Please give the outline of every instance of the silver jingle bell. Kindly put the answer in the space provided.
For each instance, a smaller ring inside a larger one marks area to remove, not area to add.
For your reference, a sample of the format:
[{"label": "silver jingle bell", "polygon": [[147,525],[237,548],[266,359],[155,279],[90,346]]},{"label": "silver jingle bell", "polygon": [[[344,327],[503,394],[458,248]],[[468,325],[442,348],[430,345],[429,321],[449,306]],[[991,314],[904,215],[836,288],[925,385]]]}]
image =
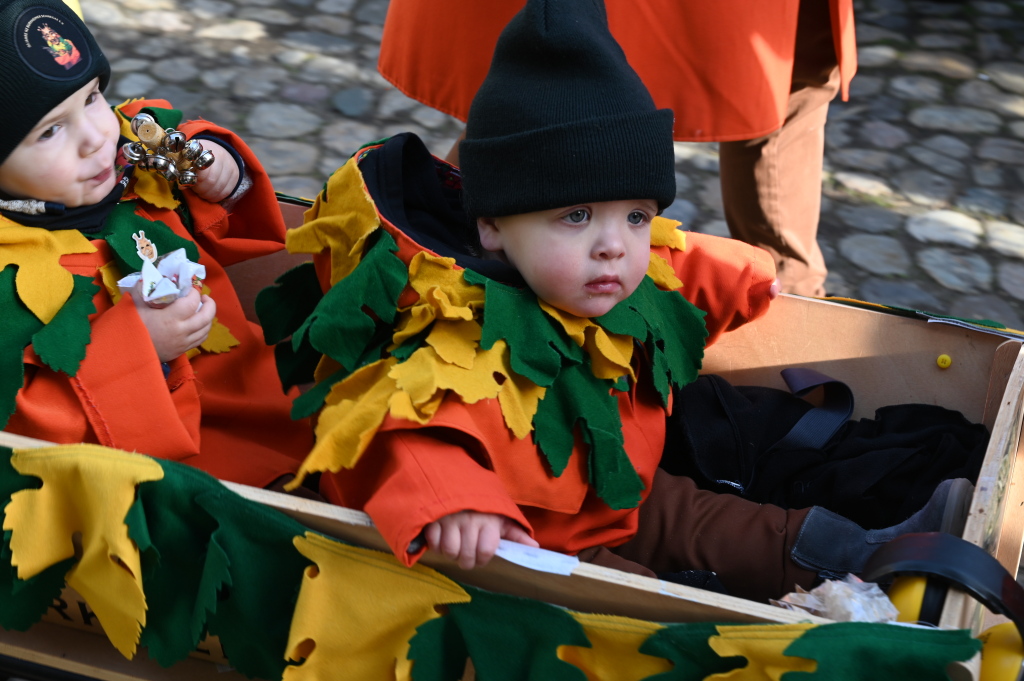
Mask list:
[{"label": "silver jingle bell", "polygon": [[203,153],[204,149],[200,141],[194,139],[187,142],[182,151],[182,154],[185,160],[193,161]]},{"label": "silver jingle bell", "polygon": [[138,128],[144,123],[156,123],[155,119],[151,115],[144,113],[139,113],[131,119],[131,127],[133,134],[138,135]]},{"label": "silver jingle bell", "polygon": [[212,165],[215,159],[212,151],[206,149],[199,157],[194,160],[192,165],[195,169],[200,170],[207,168]]},{"label": "silver jingle bell", "polygon": [[178,178],[178,185],[184,187],[194,186],[198,180],[196,173],[190,170],[184,170],[179,173]]},{"label": "silver jingle bell", "polygon": [[127,160],[133,163],[137,163],[145,158],[146,154],[145,148],[139,142],[129,142],[122,145],[122,152]]},{"label": "silver jingle bell", "polygon": [[166,157],[156,154],[152,154],[147,156],[147,163],[145,167],[156,172],[163,173],[169,168],[173,167],[173,165]]},{"label": "silver jingle bell", "polygon": [[166,148],[170,152],[174,153],[182,151],[186,143],[186,138],[183,132],[172,130],[165,136],[162,142],[162,146]]},{"label": "silver jingle bell", "polygon": [[169,167],[159,172],[165,179],[169,181],[173,181],[177,180],[179,174],[176,166],[172,163],[167,166]]}]

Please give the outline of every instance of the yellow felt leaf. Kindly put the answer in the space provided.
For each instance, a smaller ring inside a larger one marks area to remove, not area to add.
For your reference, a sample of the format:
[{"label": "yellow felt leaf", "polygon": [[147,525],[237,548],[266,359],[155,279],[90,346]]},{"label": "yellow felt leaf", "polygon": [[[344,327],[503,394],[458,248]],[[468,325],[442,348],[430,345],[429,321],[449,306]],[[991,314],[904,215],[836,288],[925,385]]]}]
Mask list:
[{"label": "yellow felt leaf", "polygon": [[392,417],[404,419],[425,425],[433,418],[444,399],[445,393],[440,391],[427,401],[421,404],[414,404],[410,396],[406,392],[398,391],[393,394],[389,403],[389,412]]},{"label": "yellow felt leaf", "polygon": [[319,253],[325,249],[330,249],[331,259],[330,285],[333,285],[350,274],[360,262],[367,237],[381,225],[372,201],[366,191],[357,163],[358,157],[354,156],[328,179],[326,190],[316,197],[313,205],[304,215],[304,224],[295,229],[288,230],[286,237],[287,250],[294,253]]},{"label": "yellow felt leaf", "polygon": [[389,399],[396,390],[395,382],[387,375],[397,360],[390,358],[363,367],[332,387],[325,400],[325,405],[319,416],[316,429],[316,443],[301,466],[296,479],[300,481],[310,472],[329,471],[336,472],[343,468],[352,468],[369,444],[387,413]]},{"label": "yellow felt leaf", "polygon": [[462,271],[454,269],[455,259],[436,256],[420,251],[411,260],[409,268],[409,284],[420,296],[421,301],[432,306],[436,311],[438,319],[473,319],[473,310],[482,306],[484,302],[485,292],[483,287],[469,284],[464,280]]},{"label": "yellow felt leaf", "polygon": [[391,350],[395,349],[408,339],[419,333],[429,326],[435,319],[435,311],[429,305],[419,304],[408,309],[400,311],[394,326],[395,330],[393,334]]},{"label": "yellow felt leaf", "polygon": [[543,301],[539,301],[540,306],[544,311],[561,325],[569,337],[586,351],[591,359],[591,367],[593,374],[599,378],[615,379],[625,375],[635,378],[631,365],[633,337],[625,335],[610,334],[592,320],[576,316],[554,307]]},{"label": "yellow felt leaf", "polygon": [[676,250],[685,250],[685,231],[678,229],[682,223],[677,221],[658,216],[652,220],[651,227],[651,242],[652,246],[667,246]]},{"label": "yellow felt leaf", "polygon": [[718,636],[711,637],[708,642],[711,648],[721,657],[742,656],[747,658],[748,666],[724,673],[708,676],[704,681],[760,681],[767,679],[778,681],[784,673],[791,671],[814,673],[817,668],[817,662],[809,659],[783,655],[784,650],[794,641],[815,625],[811,624],[717,626]]},{"label": "yellow felt leaf", "polygon": [[434,398],[438,391],[449,389],[454,391],[467,403],[474,403],[482,399],[497,397],[502,385],[495,378],[495,373],[506,374],[503,356],[506,346],[504,341],[498,340],[490,350],[478,350],[471,369],[466,369],[443,361],[431,347],[425,346],[418,349],[404,363],[396,365],[389,373],[399,388],[410,396],[413,404],[420,405]]},{"label": "yellow felt leaf", "polygon": [[562,326],[566,333],[578,346],[582,347],[585,342],[585,330],[594,324],[590,319],[576,316],[554,307],[542,300],[538,300],[539,304],[542,309]]},{"label": "yellow felt leaf", "polygon": [[115,262],[111,261],[106,263],[98,268],[101,278],[104,287],[114,304],[118,303],[122,296],[117,283],[121,278],[120,270]]},{"label": "yellow felt leaf", "polygon": [[18,297],[42,323],[49,323],[71,295],[74,283],[72,274],[60,265],[60,257],[69,254],[93,253],[96,249],[82,233],[76,230],[47,230],[22,226],[4,218],[0,218],[0,271],[12,264],[18,267],[15,280]]},{"label": "yellow felt leaf", "polygon": [[533,429],[532,420],[537,410],[538,402],[546,395],[546,389],[519,375],[509,369],[506,374],[506,380],[502,386],[498,398],[506,425],[516,438],[521,439],[525,438]]},{"label": "yellow felt leaf", "polygon": [[664,627],[659,624],[623,617],[572,612],[572,616],[580,623],[592,647],[570,646],[558,646],[557,654],[560,659],[574,665],[583,671],[589,681],[636,681],[670,671],[674,666],[669,660],[639,653],[639,648],[650,636]]},{"label": "yellow felt leaf", "polygon": [[426,339],[426,343],[432,347],[443,361],[447,362],[466,369],[471,369],[478,349],[478,343],[482,335],[482,329],[479,323],[474,320],[447,321],[443,319],[436,321]]},{"label": "yellow felt leaf", "polygon": [[613,380],[625,375],[629,375],[631,379],[636,379],[631,366],[632,353],[634,346],[633,338],[627,335],[611,334],[598,325],[593,325],[586,330],[586,341],[583,348],[591,358],[592,373],[599,378]]},{"label": "yellow felt leaf", "polygon": [[19,579],[27,579],[76,554],[71,538],[78,532],[81,538],[81,557],[67,575],[67,584],[83,596],[101,623],[110,641],[128,659],[134,655],[142,628],[146,621],[146,607],[138,549],[129,537],[125,517],[134,502],[136,486],[143,482],[163,479],[163,470],[157,462],[147,457],[87,444],[14,451],[11,465],[21,474],[40,478],[43,486],[37,490],[23,490],[13,494],[5,514],[3,530],[11,530],[12,565],[17,567]]},{"label": "yellow felt leaf", "polygon": [[657,286],[663,290],[674,290],[682,287],[683,283],[676,275],[674,270],[670,264],[661,256],[651,251],[649,259],[649,266],[646,273],[654,282]]},{"label": "yellow felt leaf", "polygon": [[174,198],[169,181],[157,173],[143,170],[138,170],[133,174],[134,184],[132,191],[144,201],[158,208],[173,210],[179,206],[180,202]]},{"label": "yellow felt leaf", "polygon": [[327,355],[322,355],[314,371],[314,381],[318,384],[343,368],[340,364]]},{"label": "yellow felt leaf", "polygon": [[215,318],[207,340],[200,345],[203,351],[214,353],[223,353],[240,344],[227,327],[221,323]]},{"label": "yellow felt leaf", "polygon": [[407,677],[409,665],[400,663],[407,660],[410,640],[420,625],[439,617],[436,606],[470,602],[470,596],[454,582],[431,569],[417,564],[409,568],[403,566],[390,554],[342,544],[308,532],[304,537],[296,537],[293,542],[298,551],[315,563],[305,571],[291,624],[286,652],[289,660],[305,662],[285,668],[283,681],[319,681],[329,679],[396,679],[401,669]]}]

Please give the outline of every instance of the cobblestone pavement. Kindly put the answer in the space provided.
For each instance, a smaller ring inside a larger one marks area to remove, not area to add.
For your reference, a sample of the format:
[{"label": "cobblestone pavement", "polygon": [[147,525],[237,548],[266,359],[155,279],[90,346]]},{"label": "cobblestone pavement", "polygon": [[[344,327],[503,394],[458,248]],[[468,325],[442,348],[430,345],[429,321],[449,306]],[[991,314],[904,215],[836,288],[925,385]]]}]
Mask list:
[{"label": "cobblestone pavement", "polygon": [[[820,239],[830,269],[829,292],[960,316],[991,318],[1024,329],[1024,30],[1024,0],[942,2],[859,0],[856,5],[860,66],[849,103],[833,103],[829,116]],[[279,191],[309,197],[317,192],[326,177],[363,143],[409,129],[422,137],[435,154],[445,155],[461,128],[460,122],[405,97],[382,79],[375,69],[387,0],[80,0],[86,17],[114,66],[108,100],[145,95],[167,98],[191,117],[202,116],[237,130],[248,140],[267,167]],[[678,199],[666,213],[698,231],[724,234],[716,144],[676,144]]]}]

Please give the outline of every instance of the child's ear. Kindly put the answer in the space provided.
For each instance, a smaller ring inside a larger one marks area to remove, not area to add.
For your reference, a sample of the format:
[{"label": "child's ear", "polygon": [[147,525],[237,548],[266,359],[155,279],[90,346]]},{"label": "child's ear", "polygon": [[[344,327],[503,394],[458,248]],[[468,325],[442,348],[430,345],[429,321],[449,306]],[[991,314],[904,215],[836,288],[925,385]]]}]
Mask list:
[{"label": "child's ear", "polygon": [[495,252],[503,250],[500,232],[494,218],[477,218],[477,225],[481,246],[485,250]]}]

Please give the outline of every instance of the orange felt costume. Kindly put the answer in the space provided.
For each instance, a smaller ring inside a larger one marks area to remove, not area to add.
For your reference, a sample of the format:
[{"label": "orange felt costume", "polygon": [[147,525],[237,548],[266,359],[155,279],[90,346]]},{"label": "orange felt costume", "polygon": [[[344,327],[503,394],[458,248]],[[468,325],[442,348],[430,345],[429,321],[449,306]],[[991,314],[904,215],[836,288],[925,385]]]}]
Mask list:
[{"label": "orange felt costume", "polygon": [[[263,341],[260,328],[247,320],[223,266],[278,251],[283,247],[285,229],[268,176],[247,146],[231,132],[203,120],[179,126],[190,137],[200,132],[216,136],[234,148],[244,160],[252,186],[229,213],[223,206],[204,201],[186,189],[182,193],[193,223],[190,233],[177,211],[139,201],[135,213],[149,221],[162,221],[178,236],[196,242],[207,276],[204,283],[217,305],[217,332],[231,334],[238,344],[221,341],[216,352],[203,351],[190,358],[185,354],[172,361],[167,379],[148,334],[129,296],[117,296],[114,282],[128,272],[105,273],[114,264],[110,245],[102,239],[91,240],[96,252],[60,256],[60,265],[71,273],[92,278],[101,288],[93,299],[97,312],[89,316],[91,334],[85,357],[74,376],[54,371],[29,347],[25,350],[26,377],[16,399],[16,410],[5,428],[9,431],[59,443],[87,442],[184,462],[224,479],[263,487],[282,475],[294,472],[313,442],[308,421],[291,421],[289,398],[283,393],[275,370],[273,351]],[[144,107],[170,108],[163,100],[146,100],[118,107],[127,119]],[[131,184],[123,199],[135,198]],[[14,223],[0,218],[0,230]]]},{"label": "orange felt costume", "polygon": [[[757,138],[780,128],[785,120],[791,87],[800,0],[760,3],[747,0],[686,1],[676,0],[606,0],[609,28],[660,108],[671,108],[675,114],[675,139],[683,141],[729,141]],[[378,67],[382,75],[411,97],[465,121],[473,98],[486,74],[498,35],[526,0],[469,3],[456,0],[392,0],[387,16]],[[829,0],[833,38],[844,99],[857,66],[852,0]],[[433,47],[424,50],[423,41],[428,40]]]},{"label": "orange felt costume", "polygon": [[[554,476],[530,432],[514,435],[506,389],[514,384],[517,395],[530,393],[531,382],[502,361],[495,370],[504,375],[497,398],[471,399],[472,367],[465,375],[443,358],[459,356],[461,347],[476,355],[468,364],[484,364],[488,352],[465,314],[487,321],[482,291],[469,286],[458,251],[443,241],[459,230],[459,221],[431,220],[448,209],[441,192],[456,185],[450,167],[428,156],[419,139],[403,135],[360,151],[334,177],[307,216],[307,224],[289,235],[289,248],[311,243],[324,289],[338,286],[381,260],[374,255],[383,248],[380,228],[396,242],[396,268],[408,269],[408,283],[397,299],[396,328],[432,309],[434,331],[411,356],[388,358],[361,368],[335,384],[318,424],[318,444],[303,470],[343,470],[322,476],[321,491],[332,502],[367,511],[398,558],[411,565],[422,551],[409,554],[406,549],[427,524],[454,512],[468,510],[501,514],[519,521],[545,548],[572,553],[594,546],[623,544],[637,531],[638,502],[613,508],[594,491],[588,466],[595,465],[578,432],[565,470]],[[741,242],[675,230],[674,223],[658,219],[650,275],[658,284],[669,281],[703,312],[708,342],[766,312],[775,269],[767,253]],[[666,409],[651,383],[649,350],[629,336],[618,337],[625,342],[626,365],[620,374],[627,382],[615,394],[625,452],[642,484],[641,501],[648,496],[664,443]],[[421,354],[441,358],[407,375],[415,383],[429,376],[454,376],[447,387],[417,398],[417,388],[389,387],[391,379]],[[321,337],[352,338],[360,322],[347,314],[317,332]],[[380,402],[378,426],[369,426],[371,415],[356,406]],[[702,334],[685,336],[684,343],[695,344],[697,366],[705,341]],[[428,259],[446,275],[420,280]],[[321,380],[335,369],[325,357],[317,376]],[[573,317],[569,323],[587,325],[601,333],[592,321]],[[411,398],[415,414],[401,407]],[[683,333],[681,329],[660,329],[660,333]],[[376,366],[383,372],[367,383]],[[615,423],[601,423],[601,428],[616,429]],[[435,251],[420,244],[425,240],[435,245]],[[526,305],[538,306],[532,293]],[[550,399],[556,383],[542,399]],[[677,295],[664,289],[659,296]]]}]

